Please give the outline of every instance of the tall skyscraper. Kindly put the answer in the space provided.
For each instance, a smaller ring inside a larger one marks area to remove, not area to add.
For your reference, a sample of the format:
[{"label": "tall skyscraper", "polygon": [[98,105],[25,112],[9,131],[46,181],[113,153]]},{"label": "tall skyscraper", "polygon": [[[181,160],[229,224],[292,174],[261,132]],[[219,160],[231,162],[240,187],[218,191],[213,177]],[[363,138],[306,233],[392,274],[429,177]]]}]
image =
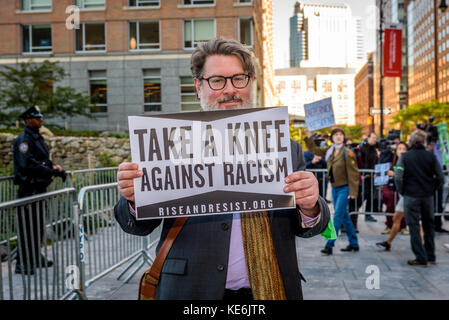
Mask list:
[{"label": "tall skyscraper", "polygon": [[294,10],[294,15],[290,19],[290,67],[299,67],[301,60],[307,60],[307,56],[306,37],[307,34],[305,21],[304,20],[304,16],[300,9],[300,3],[296,2]]},{"label": "tall skyscraper", "polygon": [[[399,124],[394,127],[391,123],[391,117],[395,116],[399,110],[406,108],[409,103],[409,93],[413,92],[409,88],[408,65],[413,66],[413,61],[409,61],[408,53],[409,47],[409,43],[414,44],[409,35],[408,26],[408,21],[412,16],[412,12],[407,11],[409,0],[392,0],[383,3],[382,9],[383,15],[383,29],[393,26],[402,29],[402,77],[384,77],[382,81],[382,99],[384,136],[390,129],[399,129]],[[380,109],[380,71],[381,67],[380,60],[380,50],[379,33],[377,30],[376,35],[377,40],[376,51],[374,54],[373,67],[374,87],[373,108],[377,110],[375,114],[373,114],[376,133],[380,133],[380,128],[381,118],[379,113]],[[421,27],[428,33],[433,36],[427,23],[425,27]],[[380,3],[376,1],[377,10],[380,11]],[[382,51],[385,47],[385,43],[383,42]],[[430,63],[426,68],[431,68]],[[379,25],[379,20],[376,24]]]},{"label": "tall skyscraper", "polygon": [[332,67],[357,68],[361,66],[365,59],[363,39],[360,18],[352,16],[352,12],[349,6],[343,4],[339,5],[303,4],[298,1],[295,5],[294,14],[290,19],[290,67]]},{"label": "tall skyscraper", "polygon": [[366,56],[364,38],[362,28],[362,20],[359,16],[354,18],[356,37],[356,60],[360,60],[361,61],[366,60]]}]

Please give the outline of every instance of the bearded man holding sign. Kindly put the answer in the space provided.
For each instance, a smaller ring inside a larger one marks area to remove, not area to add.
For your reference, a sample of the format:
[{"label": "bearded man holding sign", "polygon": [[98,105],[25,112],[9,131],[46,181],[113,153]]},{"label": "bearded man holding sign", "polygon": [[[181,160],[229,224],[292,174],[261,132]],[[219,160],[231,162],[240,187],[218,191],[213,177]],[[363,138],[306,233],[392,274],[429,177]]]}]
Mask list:
[{"label": "bearded man holding sign", "polygon": [[[293,170],[285,179],[284,193],[294,192],[296,208],[258,212],[238,213],[189,217],[174,242],[163,265],[155,299],[171,299],[258,300],[302,299],[301,279],[303,278],[298,269],[295,241],[296,236],[307,238],[320,234],[326,229],[330,218],[329,209],[325,200],[319,197],[318,182],[312,173],[306,171],[301,145],[291,140],[291,147]],[[253,108],[252,94],[255,75],[253,59],[250,51],[237,41],[217,38],[198,45],[191,57],[191,68],[195,86],[203,111]],[[117,179],[122,197],[115,207],[115,216],[124,231],[132,234],[144,236],[149,234],[163,222],[163,226],[158,251],[176,219],[164,219],[136,220],[134,202],[134,179],[142,177],[143,173],[138,163],[120,163]]]}]

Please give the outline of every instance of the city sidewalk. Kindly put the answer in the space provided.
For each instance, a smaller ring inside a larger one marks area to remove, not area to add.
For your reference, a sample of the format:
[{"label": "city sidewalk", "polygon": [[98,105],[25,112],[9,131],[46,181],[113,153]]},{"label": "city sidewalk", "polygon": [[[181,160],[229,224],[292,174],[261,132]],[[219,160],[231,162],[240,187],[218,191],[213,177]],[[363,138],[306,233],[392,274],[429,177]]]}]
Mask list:
[{"label": "city sidewalk", "polygon": [[[297,246],[301,272],[307,281],[303,285],[304,299],[309,300],[319,299],[328,300],[340,299],[345,300],[378,300],[395,299],[400,300],[419,299],[449,299],[449,250],[443,247],[443,243],[449,243],[449,234],[437,233],[435,238],[437,263],[426,268],[407,266],[407,260],[414,258],[410,248],[409,236],[399,234],[393,242],[391,251],[386,252],[376,247],[375,243],[384,240],[388,237],[379,233],[385,228],[385,217],[376,216],[379,222],[365,222],[363,214],[359,218],[359,239],[360,251],[347,253],[339,251],[349,243],[344,232],[336,242],[333,256],[324,256],[319,252],[324,246],[325,240],[321,235],[308,239],[297,239]],[[142,267],[126,285],[122,280],[116,280],[117,276],[126,264],[91,285],[87,290],[87,298],[93,300],[136,300],[140,277],[148,265]],[[372,279],[374,275],[372,270],[379,270],[379,287],[371,289],[366,288],[376,284]],[[449,222],[444,220],[444,229],[449,229]],[[122,277],[124,279],[134,268]]]}]

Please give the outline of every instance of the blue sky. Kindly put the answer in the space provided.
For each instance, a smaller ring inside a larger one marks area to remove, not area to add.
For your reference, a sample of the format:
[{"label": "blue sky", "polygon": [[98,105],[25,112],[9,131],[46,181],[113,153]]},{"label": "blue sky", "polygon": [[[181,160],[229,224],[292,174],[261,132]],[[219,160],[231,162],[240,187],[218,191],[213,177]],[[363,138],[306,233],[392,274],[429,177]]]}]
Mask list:
[{"label": "blue sky", "polygon": [[[273,0],[273,28],[274,62],[274,69],[288,67],[289,49],[289,18],[293,15],[294,5],[297,0]],[[351,8],[353,15],[361,17],[363,22],[362,25],[365,41],[365,52],[374,51],[376,42],[375,0],[318,0],[300,0],[301,3],[335,4],[346,3]]]}]

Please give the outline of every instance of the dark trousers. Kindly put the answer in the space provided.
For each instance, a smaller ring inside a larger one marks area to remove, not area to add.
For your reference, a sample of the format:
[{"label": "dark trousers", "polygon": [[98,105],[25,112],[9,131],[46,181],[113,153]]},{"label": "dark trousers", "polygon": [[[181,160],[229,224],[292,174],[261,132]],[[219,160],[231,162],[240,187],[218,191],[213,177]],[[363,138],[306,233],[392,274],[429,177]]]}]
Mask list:
[{"label": "dark trousers", "polygon": [[[415,255],[417,260],[422,263],[426,263],[430,260],[435,260],[434,226],[434,198],[433,196],[421,198],[417,198],[406,196],[404,196],[404,213],[407,224],[409,228],[411,246],[412,250]],[[420,226],[419,224],[421,218],[424,235],[424,245],[422,244],[422,240],[420,234]]]},{"label": "dark trousers", "polygon": [[319,195],[325,199],[326,199],[327,190],[328,186],[328,182],[326,178],[325,177],[323,178],[319,177],[321,178],[318,178]]},{"label": "dark trousers", "polygon": [[[349,213],[354,212],[358,212],[360,208],[362,205],[362,186],[360,183],[359,186],[358,195],[356,199],[349,199]],[[357,230],[358,218],[358,214],[353,214],[351,215],[350,216],[351,220],[355,229]]]},{"label": "dark trousers", "polygon": [[366,207],[365,211],[368,212],[380,212],[380,205],[379,192],[378,187],[374,186],[374,180],[369,178],[365,178],[364,183],[364,198],[366,201]]},{"label": "dark trousers", "polygon": [[[435,208],[435,212],[442,213],[443,213],[443,183],[437,190],[437,194],[435,198],[434,199]],[[442,216],[435,216],[434,218],[435,228],[436,230],[440,230],[441,229],[443,224],[442,221]]]},{"label": "dark trousers", "polygon": [[[21,264],[33,268],[40,265],[40,258],[41,260],[40,249],[41,244],[44,234],[44,216],[42,202],[41,202],[23,206],[18,208],[17,216],[18,222],[18,252],[16,260],[17,264]],[[46,192],[46,188],[33,186],[34,185],[19,185],[18,198],[22,198]]]}]

